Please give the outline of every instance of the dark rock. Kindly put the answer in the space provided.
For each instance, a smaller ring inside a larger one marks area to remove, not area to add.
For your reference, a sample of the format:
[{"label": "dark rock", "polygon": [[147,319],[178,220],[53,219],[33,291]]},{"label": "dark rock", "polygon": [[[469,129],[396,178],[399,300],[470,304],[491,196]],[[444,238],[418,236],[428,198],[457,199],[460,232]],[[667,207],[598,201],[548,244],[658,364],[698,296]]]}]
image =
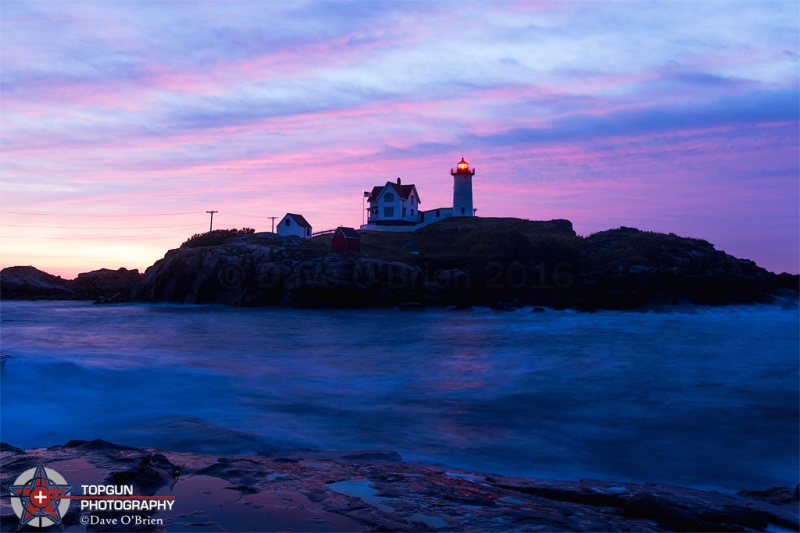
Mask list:
[{"label": "dark rock", "polygon": [[330,254],[324,257],[301,262],[293,267],[287,278],[283,288],[282,303],[294,306],[329,306],[334,307],[357,306],[396,305],[403,302],[420,300],[426,293],[421,270],[413,265],[395,261],[385,261],[356,254]]},{"label": "dark rock", "polygon": [[764,490],[744,490],[737,493],[738,496],[761,500],[773,503],[785,503],[798,502],[800,499],[800,485],[798,485],[794,491],[786,487],[775,487]]},{"label": "dark rock", "polygon": [[239,306],[283,305],[301,307],[348,307],[391,306],[413,302],[429,305],[489,305],[498,311],[528,305],[540,308],[593,310],[645,308],[649,306],[687,303],[719,305],[770,301],[787,309],[796,309],[800,287],[800,276],[770,273],[749,260],[736,258],[718,250],[707,241],[622,227],[582,238],[576,235],[569,220],[531,221],[518,219],[478,218],[444,220],[414,233],[413,247],[418,254],[408,254],[409,235],[369,232],[362,235],[362,253],[331,254],[328,240],[285,238],[274,234],[230,232],[216,246],[202,245],[206,240],[193,239],[195,245],[169,251],[140,277],[138,271],[104,269],[82,274],[71,282],[28,267],[11,267],[0,272],[0,298],[90,299],[98,303],[138,301],[229,304]]},{"label": "dark rock", "polygon": [[745,528],[763,531],[768,528],[768,522],[764,515],[758,511],[741,507],[731,507],[727,506],[720,509],[713,508],[699,512],[700,517],[706,520],[719,525],[721,527],[730,527],[733,532]]},{"label": "dark rock", "polygon": [[719,524],[713,523],[702,518],[688,509],[667,499],[650,494],[645,493],[633,496],[624,506],[624,516],[630,518],[637,518],[650,519],[656,521],[664,527],[671,531],[701,531],[705,532],[732,531],[728,529],[721,529]]},{"label": "dark rock", "polygon": [[469,284],[469,277],[468,273],[460,269],[450,269],[439,272],[436,277],[435,282],[440,289],[448,291],[465,290]]},{"label": "dark rock", "polygon": [[380,462],[399,462],[403,460],[397,452],[362,452],[360,453],[342,455],[342,459],[346,460],[355,461]]},{"label": "dark rock", "polygon": [[142,276],[137,269],[130,270],[123,268],[117,270],[103,269],[80,274],[69,284],[77,299],[86,300],[95,300],[105,303],[110,303],[128,301],[133,288]]},{"label": "dark rock", "polygon": [[601,490],[593,490],[595,487],[585,487],[577,490],[572,486],[568,488],[548,486],[522,486],[504,485],[496,484],[496,486],[507,489],[552,500],[597,506],[608,507],[623,507],[627,502],[630,497],[630,493],[626,491],[621,493],[615,492],[608,492]]},{"label": "dark rock", "polygon": [[69,440],[62,448],[76,448],[80,447],[89,450],[114,450],[125,451],[136,450],[132,447],[119,445],[100,439],[96,439],[91,441],[81,440]]},{"label": "dark rock", "polygon": [[158,489],[170,483],[172,479],[172,464],[168,471],[148,465],[140,464],[129,470],[111,472],[103,482],[107,484],[120,485],[133,485],[139,488],[142,493],[150,495],[155,493]]},{"label": "dark rock", "polygon": [[[219,457],[210,455],[133,448],[97,441],[72,441],[66,445],[0,456],[0,483],[8,485],[22,472],[38,464],[81,462],[80,472],[69,471],[68,482],[81,484],[88,479],[103,479],[103,483],[135,485],[135,494],[187,494],[188,489],[199,498],[180,498],[173,511],[160,510],[152,515],[171,529],[191,529],[204,523],[220,530],[259,530],[264,523],[281,524],[281,530],[312,529],[314,523],[324,524],[324,529],[343,531],[439,531],[738,531],[767,529],[767,523],[798,530],[797,506],[794,502],[778,505],[757,499],[656,484],[609,483],[595,480],[568,481],[492,476],[456,470],[442,470],[402,461],[392,453],[368,450],[344,452],[295,452],[293,458],[260,456]],[[67,528],[78,528],[79,511],[72,510],[64,517]],[[15,528],[19,521],[13,515],[3,514],[3,531]],[[179,464],[186,475],[179,478],[169,475]],[[258,508],[257,522],[241,522]],[[100,512],[91,514],[112,519],[121,514]],[[105,523],[101,530],[113,531],[115,527]]]},{"label": "dark rock", "polygon": [[425,305],[419,302],[403,302],[398,305],[399,310],[410,311],[423,311],[427,308]]},{"label": "dark rock", "polygon": [[16,447],[4,442],[0,442],[0,453],[7,452],[5,453],[20,454],[24,454],[25,452],[24,450]]},{"label": "dark rock", "polygon": [[69,281],[42,271],[30,266],[15,266],[2,269],[0,273],[0,298],[5,299],[69,299],[73,297],[69,287]]},{"label": "dark rock", "polygon": [[137,270],[130,270],[123,268],[116,270],[103,269],[87,273],[79,274],[75,280],[65,280],[31,267],[10,267],[0,271],[0,296],[4,299],[51,299],[96,300],[106,303],[128,301],[132,289],[141,276]]},{"label": "dark rock", "polygon": [[243,494],[255,494],[259,492],[259,490],[249,486],[243,485],[236,485],[238,486],[225,487],[228,489],[237,491]]},{"label": "dark rock", "polygon": [[583,306],[589,308],[621,309],[641,307],[661,302],[677,301],[713,305],[759,302],[783,290],[790,290],[789,296],[797,297],[798,277],[785,274],[778,275],[768,272],[749,260],[736,258],[716,249],[706,241],[638,230],[624,227],[595,234],[582,241],[582,267],[578,292]]}]

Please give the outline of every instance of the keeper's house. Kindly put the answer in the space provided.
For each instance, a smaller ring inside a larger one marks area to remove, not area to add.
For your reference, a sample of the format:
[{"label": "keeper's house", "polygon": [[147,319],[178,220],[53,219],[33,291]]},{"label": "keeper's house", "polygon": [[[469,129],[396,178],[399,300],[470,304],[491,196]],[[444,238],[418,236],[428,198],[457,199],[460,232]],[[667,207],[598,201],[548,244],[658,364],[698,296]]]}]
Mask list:
[{"label": "keeper's house", "polygon": [[398,177],[396,183],[388,182],[382,186],[374,186],[371,192],[364,192],[369,203],[368,216],[368,224],[385,225],[415,225],[419,223],[419,205],[421,201],[415,185],[403,185]]}]

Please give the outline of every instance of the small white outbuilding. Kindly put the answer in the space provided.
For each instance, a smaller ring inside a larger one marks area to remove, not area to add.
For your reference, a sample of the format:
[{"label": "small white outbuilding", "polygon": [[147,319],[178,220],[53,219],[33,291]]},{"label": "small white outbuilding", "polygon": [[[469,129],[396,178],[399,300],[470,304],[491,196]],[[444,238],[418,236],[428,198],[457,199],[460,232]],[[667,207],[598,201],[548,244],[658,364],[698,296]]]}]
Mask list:
[{"label": "small white outbuilding", "polygon": [[302,215],[297,214],[287,213],[281,220],[277,228],[277,234],[283,236],[297,236],[301,238],[311,238],[312,232],[312,228],[311,226]]}]

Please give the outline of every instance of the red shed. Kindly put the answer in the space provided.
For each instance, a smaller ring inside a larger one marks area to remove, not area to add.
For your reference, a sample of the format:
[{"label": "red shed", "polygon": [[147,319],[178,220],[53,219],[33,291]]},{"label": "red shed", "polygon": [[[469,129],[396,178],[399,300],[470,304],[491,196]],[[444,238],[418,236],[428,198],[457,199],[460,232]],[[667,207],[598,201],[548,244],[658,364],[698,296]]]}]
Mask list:
[{"label": "red shed", "polygon": [[360,252],[360,237],[358,233],[355,229],[347,227],[339,227],[334,233],[332,239],[332,252]]}]

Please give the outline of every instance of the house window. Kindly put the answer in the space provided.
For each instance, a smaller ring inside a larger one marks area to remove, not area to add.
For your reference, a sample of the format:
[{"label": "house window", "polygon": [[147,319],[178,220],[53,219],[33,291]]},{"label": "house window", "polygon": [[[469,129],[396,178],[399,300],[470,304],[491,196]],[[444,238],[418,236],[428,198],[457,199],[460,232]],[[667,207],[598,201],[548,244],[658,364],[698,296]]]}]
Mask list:
[{"label": "house window", "polygon": [[306,235],[309,236],[311,235],[311,228],[306,228]]},{"label": "house window", "polygon": [[462,215],[465,214],[465,208],[462,207],[461,209],[461,213]]},{"label": "house window", "polygon": [[394,208],[392,207],[385,207],[384,210],[384,217],[393,217],[394,215]]},{"label": "house window", "polygon": [[290,220],[288,217],[285,221],[285,226],[290,226]]},{"label": "house window", "polygon": [[387,202],[393,202],[394,200],[394,195],[390,193],[388,193],[384,195],[384,201]]},{"label": "house window", "polygon": [[403,207],[403,216],[405,219],[407,212],[407,208]]},{"label": "house window", "polygon": [[411,208],[411,216],[413,217],[415,213],[413,208],[412,210]]},{"label": "house window", "polygon": [[413,194],[410,197],[410,199],[413,206],[415,199],[415,198]]}]

